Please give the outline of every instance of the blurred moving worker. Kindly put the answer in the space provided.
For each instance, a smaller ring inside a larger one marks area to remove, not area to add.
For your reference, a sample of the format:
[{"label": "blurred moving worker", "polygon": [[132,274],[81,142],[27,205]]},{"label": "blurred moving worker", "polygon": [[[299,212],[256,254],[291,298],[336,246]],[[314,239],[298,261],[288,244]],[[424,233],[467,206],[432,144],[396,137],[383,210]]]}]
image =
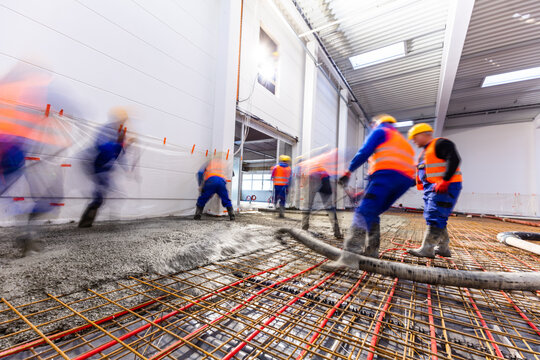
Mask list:
[{"label": "blurred moving worker", "polygon": [[337,150],[332,150],[298,164],[302,174],[304,187],[307,188],[307,210],[303,212],[302,221],[302,230],[309,230],[310,215],[313,210],[313,206],[316,195],[319,194],[324,207],[328,214],[333,230],[334,236],[339,239],[343,238],[339,225],[336,208],[333,199],[333,193],[330,178],[336,167]]},{"label": "blurred moving worker", "polygon": [[125,124],[128,119],[128,115],[126,110],[122,108],[113,108],[109,114],[109,123],[103,126],[98,132],[97,137],[92,148],[90,150],[88,172],[94,184],[93,200],[87,207],[83,213],[79,222],[78,226],[82,228],[91,227],[99,209],[102,205],[104,201],[104,197],[111,187],[112,174],[118,159],[125,152],[126,144],[126,129]]},{"label": "blurred moving worker", "polygon": [[212,196],[216,194],[220,197],[222,205],[226,208],[231,221],[235,220],[234,210],[226,187],[227,161],[223,158],[223,154],[218,154],[203,166],[197,174],[197,178],[201,191],[196,204],[196,212],[194,218],[196,220],[200,220],[204,209],[205,204],[209,201]]},{"label": "blurred moving worker", "polygon": [[279,159],[279,163],[272,168],[271,177],[273,181],[274,189],[274,204],[278,209],[280,218],[284,218],[284,214],[286,199],[291,178],[291,169],[290,165],[291,158],[286,155],[280,155]]},{"label": "blurred moving worker", "polygon": [[32,203],[31,207],[21,211],[11,207],[18,215],[28,215],[27,224],[17,242],[25,256],[41,250],[42,243],[37,234],[36,222],[46,215],[51,215],[61,204],[63,197],[63,174],[58,163],[58,156],[70,143],[69,129],[46,111],[52,78],[49,73],[29,67],[22,63],[18,63],[0,81],[0,195],[5,195],[23,174],[28,185],[29,199]]},{"label": "blurred moving worker", "polygon": [[447,257],[451,256],[448,233],[446,228],[448,219],[456,203],[462,188],[462,175],[459,167],[460,157],[453,142],[444,138],[433,138],[433,130],[429,124],[421,123],[412,127],[408,132],[408,136],[418,147],[423,148],[418,160],[416,181],[418,190],[424,190],[424,217],[427,224],[427,228],[422,245],[419,249],[411,249],[407,251],[414,256],[433,258],[437,255]]},{"label": "blurred moving worker", "polygon": [[372,119],[373,132],[369,136],[363,146],[351,161],[348,171],[339,179],[339,183],[346,186],[352,173],[368,160],[369,166],[369,180],[362,199],[355,211],[349,235],[344,242],[344,250],[339,260],[326,263],[323,268],[328,271],[342,270],[348,268],[357,268],[350,253],[373,257],[378,257],[380,242],[380,215],[385,211],[414,184],[414,176],[415,172],[413,148],[392,124],[396,122],[395,118],[386,114],[379,114]]}]

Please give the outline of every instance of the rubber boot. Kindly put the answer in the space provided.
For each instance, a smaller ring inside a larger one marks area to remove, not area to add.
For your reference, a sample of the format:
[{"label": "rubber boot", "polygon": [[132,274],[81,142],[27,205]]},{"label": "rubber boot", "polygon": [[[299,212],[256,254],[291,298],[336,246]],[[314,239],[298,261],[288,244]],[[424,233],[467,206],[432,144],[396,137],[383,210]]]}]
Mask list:
[{"label": "rubber boot", "polygon": [[93,204],[89,204],[82,216],[78,225],[79,228],[87,228],[92,226],[98,211],[99,207]]},{"label": "rubber boot", "polygon": [[428,226],[423,242],[421,247],[417,249],[409,249],[408,252],[409,254],[420,257],[435,258],[435,246],[439,243],[439,239],[443,231],[443,229],[433,226]]},{"label": "rubber boot", "polygon": [[235,219],[234,209],[231,205],[230,207],[227,207],[227,211],[229,216],[230,221],[234,221]]},{"label": "rubber boot", "polygon": [[363,255],[369,257],[378,258],[379,253],[380,241],[380,223],[373,223],[370,228],[367,238],[367,245],[364,250]]},{"label": "rubber boot", "polygon": [[439,238],[439,242],[437,246],[436,245],[434,250],[436,255],[439,255],[445,257],[451,257],[451,252],[449,246],[449,236],[446,228],[444,228]]},{"label": "rubber boot", "polygon": [[196,206],[196,211],[194,216],[194,220],[200,220],[202,215],[203,209],[205,208],[198,206]]},{"label": "rubber boot", "polygon": [[304,212],[302,216],[302,229],[304,230],[308,230],[309,228],[309,219],[310,213],[308,212]]},{"label": "rubber boot", "polygon": [[337,214],[336,210],[334,209],[335,210],[330,210],[328,211],[328,215],[331,221],[335,238],[338,239],[343,239],[343,236],[340,230]]},{"label": "rubber boot", "polygon": [[333,272],[351,269],[354,270],[358,268],[356,258],[354,254],[362,255],[365,246],[366,238],[366,232],[364,229],[353,226],[349,235],[344,242],[344,248],[338,260],[334,261],[329,261],[321,265],[321,270],[329,272]]},{"label": "rubber boot", "polygon": [[285,217],[284,214],[284,206],[282,205],[278,205],[278,209],[279,213],[278,217],[280,218],[284,218]]}]

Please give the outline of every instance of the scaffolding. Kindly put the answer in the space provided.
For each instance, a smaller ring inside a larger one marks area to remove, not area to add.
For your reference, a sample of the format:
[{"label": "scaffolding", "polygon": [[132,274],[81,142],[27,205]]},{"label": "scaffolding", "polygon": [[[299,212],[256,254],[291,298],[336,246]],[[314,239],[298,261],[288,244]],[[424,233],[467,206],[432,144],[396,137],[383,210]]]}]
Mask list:
[{"label": "scaffolding", "polygon": [[[4,298],[0,304],[0,358],[19,359],[180,359],[506,359],[540,359],[540,292],[498,291],[436,286],[390,278],[364,272],[325,273],[318,267],[327,260],[294,242],[172,275],[150,275],[119,281],[104,288],[66,295],[51,295],[27,304],[17,304]],[[540,260],[536,255],[503,245],[496,240],[496,233],[503,231],[535,231],[530,227],[487,219],[451,218],[449,228],[453,257],[430,260],[406,255],[405,248],[419,246],[425,225],[421,216],[416,214],[393,214],[407,218],[401,226],[383,228],[381,258],[424,266],[444,267],[466,271],[539,271]]]}]

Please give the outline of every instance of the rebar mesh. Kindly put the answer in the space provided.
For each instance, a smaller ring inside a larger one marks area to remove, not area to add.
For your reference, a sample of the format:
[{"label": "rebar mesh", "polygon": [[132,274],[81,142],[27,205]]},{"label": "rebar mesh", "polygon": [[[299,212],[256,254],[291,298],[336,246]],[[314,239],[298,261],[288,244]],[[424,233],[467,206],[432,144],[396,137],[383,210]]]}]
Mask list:
[{"label": "rebar mesh", "polygon": [[[28,304],[15,305],[4,298],[0,306],[0,340],[9,341],[12,347],[2,350],[0,357],[17,359],[158,358],[183,359],[302,359],[398,359],[540,359],[540,320],[539,293],[515,291],[510,292],[434,286],[360,272],[328,273],[318,270],[324,259],[292,241],[277,247],[172,275],[156,275],[120,281],[105,291],[90,290],[79,294],[49,296]],[[484,219],[452,218],[449,224],[453,257],[430,260],[406,255],[405,247],[419,246],[425,226],[421,215],[402,214],[406,225],[383,229],[381,258],[427,266],[452,268],[461,270],[510,271],[538,271],[540,260],[537,256],[497,243],[497,232],[513,230],[535,231],[527,226]],[[96,313],[107,311],[112,315],[96,319]]]}]

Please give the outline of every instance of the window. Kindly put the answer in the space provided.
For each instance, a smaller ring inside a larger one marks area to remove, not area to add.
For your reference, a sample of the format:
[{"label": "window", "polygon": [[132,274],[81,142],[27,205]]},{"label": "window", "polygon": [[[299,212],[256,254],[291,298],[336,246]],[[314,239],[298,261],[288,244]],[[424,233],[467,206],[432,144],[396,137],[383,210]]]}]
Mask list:
[{"label": "window", "polygon": [[274,95],[276,94],[278,59],[279,59],[278,46],[262,28],[260,29],[259,46],[257,54],[257,64],[258,74],[257,78],[258,82]]}]

